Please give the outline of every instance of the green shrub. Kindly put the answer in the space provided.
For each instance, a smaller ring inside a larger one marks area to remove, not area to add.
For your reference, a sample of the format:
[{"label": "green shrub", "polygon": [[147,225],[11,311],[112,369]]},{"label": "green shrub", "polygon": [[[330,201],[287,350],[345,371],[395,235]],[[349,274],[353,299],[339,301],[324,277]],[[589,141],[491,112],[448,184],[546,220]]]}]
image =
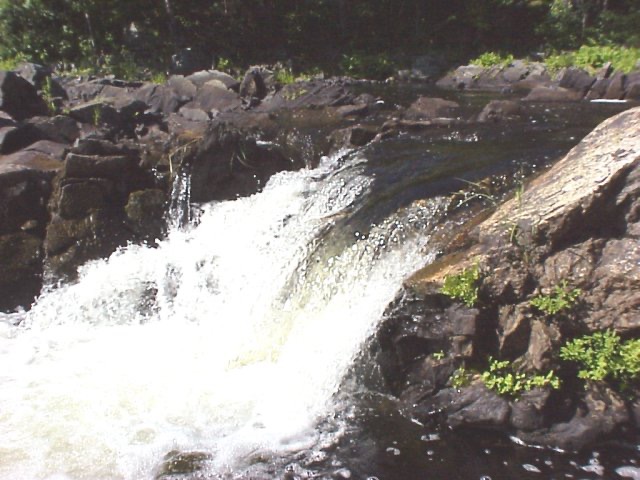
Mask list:
[{"label": "green shrub", "polygon": [[528,374],[514,371],[512,364],[508,360],[500,361],[490,358],[489,369],[482,373],[481,377],[487,388],[494,391],[500,395],[515,397],[536,387],[549,387],[555,389],[560,388],[560,380],[556,375],[554,371],[549,371],[546,375],[538,374]]},{"label": "green shrub", "polygon": [[277,82],[283,85],[288,85],[296,82],[296,77],[293,72],[290,68],[283,68],[276,70],[274,75],[276,82]]},{"label": "green shrub", "polygon": [[545,63],[550,71],[556,71],[562,68],[569,67],[577,67],[582,68],[592,73],[606,64],[610,62],[615,70],[627,73],[634,69],[640,60],[640,48],[630,48],[618,46],[606,45],[583,45],[577,51],[559,53],[550,55],[546,58]]},{"label": "green shrub", "polygon": [[560,351],[560,357],[564,360],[578,363],[581,368],[578,373],[578,378],[595,381],[610,381],[620,386],[623,390],[628,388],[632,382],[640,378],[640,339],[633,339],[622,342],[618,334],[611,330],[598,332],[575,339],[563,346]]},{"label": "green shrub", "polygon": [[440,291],[451,298],[459,300],[467,306],[471,307],[476,303],[478,296],[478,284],[480,277],[480,271],[477,264],[472,267],[465,269],[460,273],[455,275],[446,275],[443,286]]},{"label": "green shrub", "polygon": [[484,67],[491,67],[496,66],[507,67],[514,61],[514,57],[510,54],[503,56],[498,53],[494,52],[486,52],[469,62],[473,65]]},{"label": "green shrub", "polygon": [[536,296],[531,299],[530,304],[549,315],[554,315],[561,311],[570,309],[575,303],[581,294],[581,290],[577,288],[572,289],[568,289],[567,282],[563,281],[560,285],[556,285],[552,294],[546,295],[541,294]]},{"label": "green shrub", "polygon": [[455,370],[450,379],[452,387],[457,388],[461,388],[466,386],[470,384],[472,378],[472,374],[468,371],[467,371],[465,367],[460,367]]}]

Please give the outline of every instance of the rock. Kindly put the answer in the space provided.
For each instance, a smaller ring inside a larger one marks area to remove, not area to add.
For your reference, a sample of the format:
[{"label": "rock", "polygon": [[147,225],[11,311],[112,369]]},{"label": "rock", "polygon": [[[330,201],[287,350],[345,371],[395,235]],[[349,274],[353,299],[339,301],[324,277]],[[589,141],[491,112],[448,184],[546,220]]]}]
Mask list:
[{"label": "rock", "polygon": [[212,59],[200,51],[194,48],[188,47],[182,49],[171,56],[170,72],[174,74],[187,75],[206,69],[211,65]]},{"label": "rock", "polygon": [[30,152],[44,155],[51,158],[59,161],[61,166],[70,146],[48,140],[42,140],[29,145],[24,151],[26,155]]},{"label": "rock", "polygon": [[510,410],[509,402],[505,399],[490,391],[481,383],[476,383],[468,387],[464,388],[458,393],[453,394],[450,403],[445,407],[447,412],[447,422],[452,428],[467,427],[503,427],[507,425],[510,418]]},{"label": "rock", "polygon": [[192,103],[186,105],[190,108],[196,107],[206,112],[210,112],[214,110],[222,112],[236,109],[241,107],[242,103],[240,98],[236,93],[225,88],[208,84],[204,84],[198,91]]},{"label": "rock", "polygon": [[616,72],[612,77],[610,77],[606,92],[604,96],[605,99],[620,100],[624,98],[625,94],[625,87],[626,75],[620,72]]},{"label": "rock", "polygon": [[193,83],[187,78],[180,76],[173,75],[167,80],[166,86],[172,89],[179,98],[185,103],[193,99],[197,92],[197,86]]},{"label": "rock", "polygon": [[65,115],[58,115],[53,117],[36,117],[32,118],[28,121],[38,133],[40,138],[63,144],[73,144],[80,134],[80,130],[75,119]]},{"label": "rock", "polygon": [[177,112],[181,106],[187,103],[190,99],[182,97],[170,87],[165,85],[148,84],[140,89],[134,94],[136,99],[143,101],[147,106],[150,113],[162,113],[166,115]]},{"label": "rock", "polygon": [[210,120],[209,115],[205,111],[200,108],[192,108],[187,106],[183,106],[178,112],[181,116],[190,121],[197,122],[206,122]]},{"label": "rock", "polygon": [[634,71],[627,75],[625,87],[626,91],[624,99],[629,100],[640,100],[640,71]]},{"label": "rock", "polygon": [[8,154],[13,153],[28,146],[37,141],[43,138],[41,133],[31,125],[27,124],[14,126],[0,127],[0,154]]},{"label": "rock", "polygon": [[265,98],[268,92],[263,73],[259,68],[250,68],[245,74],[239,88],[239,93],[241,97],[254,97],[261,100]]},{"label": "rock", "polygon": [[42,258],[43,254],[42,239],[24,232],[0,235],[0,290],[2,294],[0,298],[0,311],[9,312],[20,306],[29,307],[39,293],[42,286]]},{"label": "rock", "polygon": [[338,150],[341,148],[359,146],[364,146],[373,140],[378,133],[378,128],[361,125],[356,125],[354,126],[338,130],[332,133],[330,137],[330,142],[332,143],[333,149]]},{"label": "rock", "polygon": [[584,96],[592,86],[597,79],[588,74],[585,70],[575,67],[571,67],[562,70],[556,78],[559,87],[577,91],[581,93]]},{"label": "rock", "polygon": [[578,101],[583,98],[583,94],[579,91],[571,90],[559,87],[535,87],[522,101],[531,102],[569,102]]},{"label": "rock", "polygon": [[266,145],[258,145],[253,138],[249,138],[241,132],[223,123],[218,123],[210,126],[191,154],[186,156],[182,162],[183,168],[190,169],[192,181],[191,186],[191,197],[193,202],[202,202],[227,199],[251,194],[260,190],[270,176],[279,171],[300,168],[305,165],[295,163],[276,150],[271,149]]},{"label": "rock", "polygon": [[305,82],[297,82],[293,84],[286,85],[277,92],[264,99],[260,105],[254,111],[267,112],[274,112],[285,109],[320,109],[326,107],[337,107],[354,104],[355,97],[349,90],[349,83],[343,80],[327,81],[312,80]]},{"label": "rock", "polygon": [[48,108],[45,102],[37,93],[36,88],[23,78],[12,72],[0,72],[0,109],[6,112],[18,121],[37,115],[46,115],[48,112]]},{"label": "rock", "polygon": [[603,98],[605,95],[610,83],[610,78],[600,78],[595,81],[585,98],[588,100],[593,100]]},{"label": "rock", "polygon": [[206,83],[212,80],[216,80],[224,84],[226,88],[237,92],[239,91],[240,83],[230,75],[216,70],[205,70],[203,71],[197,72],[190,75],[186,78],[199,88]]},{"label": "rock", "polygon": [[455,117],[459,114],[460,107],[458,103],[439,98],[419,97],[404,113],[404,118],[411,120],[428,120],[438,118],[448,118]]},{"label": "rock", "polygon": [[89,179],[84,181],[73,181],[62,185],[59,196],[58,203],[58,212],[61,217],[66,219],[81,218],[89,215],[91,211],[107,207],[108,205],[108,191],[114,187],[109,182],[103,179]]},{"label": "rock", "polygon": [[336,112],[339,116],[344,118],[349,117],[354,117],[363,116],[368,113],[368,106],[365,104],[360,104],[356,105],[347,105],[336,108]]},{"label": "rock", "polygon": [[163,216],[166,204],[166,195],[161,189],[147,189],[133,192],[129,195],[125,210],[129,223],[137,235],[145,241],[150,242],[162,237],[164,230],[164,225]]},{"label": "rock", "polygon": [[551,428],[532,432],[520,432],[519,435],[525,442],[546,445],[553,445],[564,450],[573,451],[578,451],[592,444],[598,439],[610,434],[630,418],[625,403],[615,392],[604,386],[591,386],[585,397],[584,403],[578,407],[574,416],[568,422],[555,424]]},{"label": "rock", "polygon": [[512,427],[521,432],[526,431],[533,431],[543,428],[546,420],[545,415],[545,410],[549,407],[551,396],[549,389],[540,389],[538,388],[524,393],[517,399],[510,403],[511,411],[509,422]]},{"label": "rock", "polygon": [[520,117],[522,113],[521,105],[517,102],[508,100],[491,100],[484,108],[478,117],[478,122],[499,122],[509,120]]},{"label": "rock", "polygon": [[474,65],[462,66],[447,74],[435,83],[438,87],[447,89],[497,91],[511,91],[515,85],[519,84],[518,89],[523,89],[526,81],[530,84],[529,88],[542,84],[548,84],[551,80],[544,64],[537,62],[527,62],[520,60],[516,60],[505,66],[500,65],[485,67]]}]

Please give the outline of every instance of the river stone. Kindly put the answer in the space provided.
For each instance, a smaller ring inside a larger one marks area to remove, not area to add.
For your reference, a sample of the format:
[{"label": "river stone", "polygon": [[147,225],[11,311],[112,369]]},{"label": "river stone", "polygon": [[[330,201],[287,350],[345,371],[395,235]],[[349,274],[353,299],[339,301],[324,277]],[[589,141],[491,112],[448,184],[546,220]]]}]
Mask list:
[{"label": "river stone", "polygon": [[559,87],[577,91],[585,95],[597,79],[588,74],[585,70],[575,67],[569,67],[561,71],[556,78]]},{"label": "river stone", "polygon": [[163,216],[165,210],[166,200],[165,194],[162,190],[156,189],[147,189],[145,190],[135,191],[130,193],[125,209],[127,217],[131,226],[139,237],[146,241],[152,241],[162,236],[164,227]]},{"label": "river stone", "polygon": [[522,114],[522,109],[519,102],[508,100],[491,100],[484,108],[478,117],[478,122],[499,122],[520,117]]},{"label": "river stone", "polygon": [[227,89],[238,91],[241,83],[239,82],[229,74],[215,70],[206,70],[191,74],[186,78],[199,88],[210,80],[216,80],[222,82]]},{"label": "river stone", "polygon": [[423,97],[421,96],[404,112],[404,117],[410,120],[428,120],[436,118],[449,118],[458,116],[460,108],[460,105],[456,102],[438,98]]},{"label": "river stone", "polygon": [[80,130],[76,121],[69,116],[63,115],[57,115],[53,117],[34,117],[29,120],[29,124],[33,126],[39,133],[42,138],[55,142],[65,144],[73,144],[80,134]]},{"label": "river stone", "polygon": [[82,155],[75,153],[70,153],[67,156],[64,168],[64,178],[90,178],[94,177],[111,178],[120,178],[124,176],[134,168],[136,164],[136,159],[128,156],[104,156]]},{"label": "river stone", "polygon": [[552,86],[552,87],[541,86],[534,89],[522,100],[528,102],[568,102],[579,101],[584,97],[582,92],[559,87]]},{"label": "river stone", "polygon": [[12,126],[0,127],[0,154],[8,154],[16,152],[43,138],[42,134],[35,128],[31,125],[27,124],[21,124],[16,126]]},{"label": "river stone", "polygon": [[210,112],[214,110],[222,112],[239,108],[243,104],[236,93],[227,89],[223,86],[218,86],[207,83],[197,90],[198,91],[192,103],[186,105],[198,108],[206,112]]},{"label": "river stone", "polygon": [[109,185],[105,185],[105,180],[99,179],[92,179],[88,181],[76,182],[71,182],[64,185],[61,188],[58,201],[58,212],[61,217],[68,219],[86,217],[92,210],[104,208],[108,205],[104,189],[108,189]]},{"label": "river stone", "polygon": [[611,77],[610,77],[606,92],[604,96],[605,99],[620,100],[624,98],[625,94],[625,87],[626,75],[621,72],[617,72]]}]

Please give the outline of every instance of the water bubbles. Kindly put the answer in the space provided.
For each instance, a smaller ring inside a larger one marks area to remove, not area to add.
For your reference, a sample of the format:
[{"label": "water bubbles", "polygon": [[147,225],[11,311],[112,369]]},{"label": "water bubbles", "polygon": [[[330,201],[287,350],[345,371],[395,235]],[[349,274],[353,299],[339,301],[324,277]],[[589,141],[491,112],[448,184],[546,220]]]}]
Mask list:
[{"label": "water bubbles", "polygon": [[537,467],[531,464],[523,464],[522,466],[526,471],[534,473],[542,473],[540,469]]},{"label": "water bubbles", "polygon": [[399,456],[401,453],[401,452],[398,448],[392,447],[388,447],[386,450],[386,452],[391,454],[395,456]]},{"label": "water bubbles", "polygon": [[622,466],[615,470],[620,477],[627,478],[634,480],[640,480],[640,468],[636,467],[628,466]]}]

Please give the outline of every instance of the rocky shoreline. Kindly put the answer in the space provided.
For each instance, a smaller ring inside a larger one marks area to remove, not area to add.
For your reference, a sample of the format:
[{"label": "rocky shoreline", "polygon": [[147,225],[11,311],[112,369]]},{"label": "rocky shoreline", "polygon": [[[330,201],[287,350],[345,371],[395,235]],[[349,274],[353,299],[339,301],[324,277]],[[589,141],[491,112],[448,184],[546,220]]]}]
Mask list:
[{"label": "rocky shoreline", "polygon": [[[274,172],[315,165],[320,156],[344,147],[362,146],[407,132],[418,133],[470,123],[516,122],[526,119],[532,104],[603,99],[640,100],[640,71],[624,75],[605,68],[595,76],[570,68],[553,77],[540,64],[517,62],[507,67],[460,67],[437,82],[439,88],[491,91],[511,94],[468,115],[455,100],[421,96],[406,109],[387,105],[381,98],[360,91],[368,83],[347,78],[313,79],[282,86],[267,67],[251,67],[241,82],[218,70],[170,77],[165,84],[126,82],[111,78],[60,78],[44,67],[28,64],[15,72],[0,72],[0,269],[1,312],[29,306],[44,285],[75,279],[79,265],[108,255],[130,242],[152,244],[166,233],[165,214],[177,195],[172,189],[177,175],[191,176],[191,202],[231,199],[258,191]],[[389,310],[371,348],[391,393],[399,398],[411,417],[456,428],[476,427],[498,429],[517,436],[525,442],[576,450],[619,431],[638,431],[640,415],[636,384],[631,395],[619,393],[607,383],[591,382],[584,390],[572,371],[556,357],[562,343],[578,335],[610,329],[627,340],[640,334],[640,251],[638,247],[640,212],[640,111],[636,107],[602,124],[553,168],[525,186],[519,197],[506,203],[483,222],[469,222],[462,233],[451,231],[442,259],[410,278]],[[564,381],[561,389],[535,388],[517,398],[501,396],[488,389],[473,369],[484,369],[490,357],[508,360],[521,372],[557,370]],[[481,272],[478,303],[468,306],[442,295],[444,277],[475,265]],[[533,296],[550,292],[563,282],[583,292],[577,308],[558,316],[541,315],[529,304]],[[462,367],[469,368],[469,384],[452,386],[452,377]]]}]

